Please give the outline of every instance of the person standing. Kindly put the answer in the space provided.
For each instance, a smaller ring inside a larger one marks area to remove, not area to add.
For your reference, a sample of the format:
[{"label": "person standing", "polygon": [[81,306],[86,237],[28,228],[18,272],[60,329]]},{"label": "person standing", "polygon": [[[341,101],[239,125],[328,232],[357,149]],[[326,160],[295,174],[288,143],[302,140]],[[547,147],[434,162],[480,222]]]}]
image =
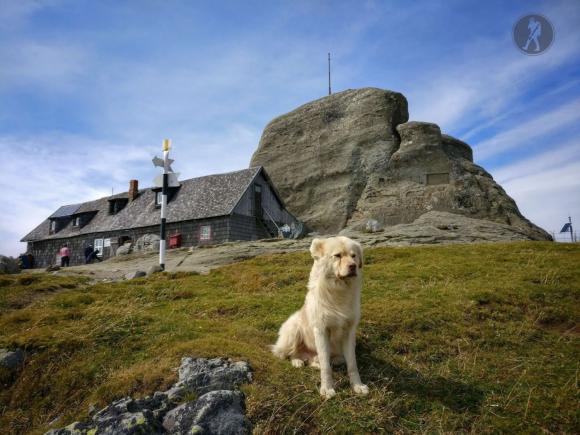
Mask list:
[{"label": "person standing", "polygon": [[88,245],[85,249],[84,251],[85,259],[85,263],[88,264],[89,264],[92,259],[93,254],[94,250],[92,245]]},{"label": "person standing", "polygon": [[70,258],[70,250],[67,245],[68,244],[64,244],[61,248],[59,252],[61,260],[61,267],[67,267],[69,266]]}]

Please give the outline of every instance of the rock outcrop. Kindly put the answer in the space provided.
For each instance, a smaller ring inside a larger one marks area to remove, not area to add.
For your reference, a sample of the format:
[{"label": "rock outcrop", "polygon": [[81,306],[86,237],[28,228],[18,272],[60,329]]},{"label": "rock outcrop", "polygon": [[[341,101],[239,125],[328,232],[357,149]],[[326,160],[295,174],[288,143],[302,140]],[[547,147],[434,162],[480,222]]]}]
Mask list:
[{"label": "rock outcrop", "polygon": [[408,121],[407,101],[402,94],[374,88],[364,88],[342,92],[311,102],[273,120],[266,126],[250,166],[263,165],[291,211],[312,229],[324,233],[334,233],[346,228],[363,229],[370,219],[385,227],[414,222],[425,213],[436,211],[458,214],[471,218],[488,220],[512,227],[515,232],[529,239],[550,240],[549,235],[522,216],[515,203],[484,169],[474,163],[470,146],[459,140],[442,133],[436,124]]},{"label": "rock outcrop", "polygon": [[[252,374],[250,366],[245,362],[234,362],[222,358],[206,359],[202,358],[196,359],[187,357],[182,359],[179,371],[179,380],[167,392],[157,392],[153,395],[142,399],[124,398],[118,400],[91,415],[91,420],[87,422],[75,422],[63,428],[48,431],[45,435],[75,435],[104,434],[119,435],[142,434],[234,434],[239,435],[251,433],[251,424],[245,416],[245,398],[242,392],[235,390],[243,383],[252,382]],[[197,400],[180,403],[187,395],[198,395]]]}]

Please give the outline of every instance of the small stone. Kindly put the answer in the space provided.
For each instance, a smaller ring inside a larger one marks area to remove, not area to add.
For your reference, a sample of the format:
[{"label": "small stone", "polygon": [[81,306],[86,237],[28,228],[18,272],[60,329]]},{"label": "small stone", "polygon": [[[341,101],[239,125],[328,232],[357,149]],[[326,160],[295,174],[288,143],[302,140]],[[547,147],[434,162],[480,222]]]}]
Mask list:
[{"label": "small stone", "polygon": [[134,279],[137,278],[144,277],[147,275],[146,272],[138,270],[139,271],[136,271],[125,274],[125,279],[128,280]]},{"label": "small stone", "polygon": [[59,429],[54,429],[47,432],[43,435],[83,435],[89,433],[95,433],[96,429],[93,425],[87,423],[75,422],[63,428]]},{"label": "small stone", "polygon": [[152,265],[148,270],[146,275],[149,276],[155,273],[162,272],[163,270],[160,265]]},{"label": "small stone", "polygon": [[371,219],[366,222],[365,229],[366,233],[373,233],[378,232],[383,230],[383,228],[378,221],[374,219]]},{"label": "small stone", "polygon": [[47,272],[53,272],[58,271],[60,270],[60,266],[56,265],[50,265],[44,270]]},{"label": "small stone", "polygon": [[10,370],[15,370],[19,368],[23,364],[24,360],[24,353],[19,349],[13,350],[15,351],[10,351],[6,349],[0,349],[0,367]]}]

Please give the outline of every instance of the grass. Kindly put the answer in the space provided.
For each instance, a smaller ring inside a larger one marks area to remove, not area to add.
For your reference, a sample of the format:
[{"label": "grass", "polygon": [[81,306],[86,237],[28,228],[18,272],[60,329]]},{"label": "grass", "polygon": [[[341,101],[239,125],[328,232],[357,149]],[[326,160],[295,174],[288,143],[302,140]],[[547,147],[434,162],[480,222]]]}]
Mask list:
[{"label": "grass", "polygon": [[86,417],[91,403],[99,407],[124,395],[144,396],[173,384],[181,356],[225,356],[249,361],[255,370],[254,383],[243,388],[247,396],[248,415],[257,433],[311,432],[366,433],[386,432],[409,433],[471,432],[476,433],[577,433],[580,426],[578,409],[580,245],[548,243],[489,244],[401,248],[376,248],[366,250],[365,282],[357,351],[361,376],[371,389],[369,396],[360,398],[350,392],[344,368],[335,373],[339,395],[325,402],[318,395],[319,372],[310,368],[293,369],[288,362],[273,359],[266,346],[274,342],[280,324],[302,304],[311,261],[307,253],[263,256],[215,270],[208,275],[182,274],[159,274],[151,278],[89,286],[84,279],[41,274],[0,277],[0,347],[20,347],[27,351],[26,363],[17,377],[3,374],[0,395],[0,425],[7,433],[42,433],[57,416],[56,428]]}]

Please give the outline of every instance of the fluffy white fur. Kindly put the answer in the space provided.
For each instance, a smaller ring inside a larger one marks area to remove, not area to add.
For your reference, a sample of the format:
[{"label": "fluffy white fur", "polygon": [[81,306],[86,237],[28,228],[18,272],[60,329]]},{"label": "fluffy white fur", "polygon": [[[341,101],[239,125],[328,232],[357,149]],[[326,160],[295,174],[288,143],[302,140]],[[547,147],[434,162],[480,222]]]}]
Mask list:
[{"label": "fluffy white fur", "polygon": [[292,315],[280,328],[278,340],[272,348],[273,353],[281,359],[289,358],[295,367],[302,367],[306,361],[311,365],[320,367],[321,375],[320,394],[326,398],[334,397],[335,393],[332,375],[331,363],[345,360],[351,385],[354,391],[359,394],[368,394],[368,387],[361,382],[357,366],[355,351],[356,329],[360,319],[360,298],[362,282],[363,253],[360,244],[346,237],[336,237],[324,239],[313,239],[310,249],[314,262],[310,275],[308,290],[303,307]]}]

